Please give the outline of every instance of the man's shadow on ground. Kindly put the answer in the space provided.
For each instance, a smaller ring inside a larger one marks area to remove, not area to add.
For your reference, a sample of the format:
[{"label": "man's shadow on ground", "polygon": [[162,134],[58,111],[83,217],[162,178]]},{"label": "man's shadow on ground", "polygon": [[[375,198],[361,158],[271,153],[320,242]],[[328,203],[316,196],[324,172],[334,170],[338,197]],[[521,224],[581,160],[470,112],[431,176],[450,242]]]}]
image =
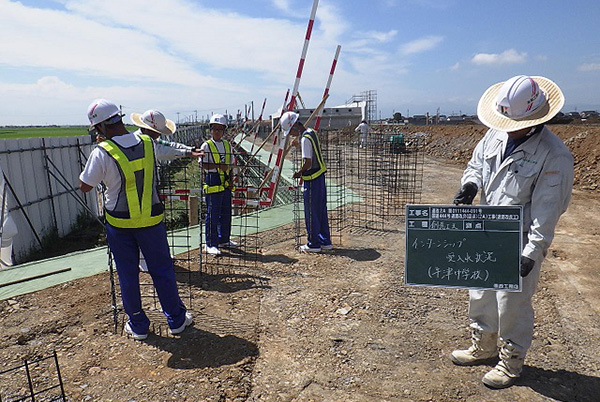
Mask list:
[{"label": "man's shadow on ground", "polygon": [[176,337],[167,337],[151,334],[144,342],[171,354],[166,365],[174,369],[182,369],[213,368],[235,364],[245,359],[256,357],[259,353],[257,345],[247,340],[234,335],[226,335],[222,336],[190,326],[180,335]]},{"label": "man's shadow on ground", "polygon": [[356,261],[364,261],[362,262],[370,261],[374,261],[380,258],[381,254],[376,250],[371,248],[359,249],[351,249],[335,248],[330,252],[334,255],[338,255],[347,257]]},{"label": "man's shadow on ground", "polygon": [[272,288],[269,284],[270,278],[263,276],[241,273],[230,270],[223,269],[213,272],[199,272],[199,271],[176,273],[178,283],[209,291],[215,291],[221,293],[234,293],[240,291],[252,289],[268,289]]},{"label": "man's shadow on ground", "polygon": [[530,388],[539,394],[557,401],[568,402],[595,402],[600,401],[600,378],[577,373],[572,371],[560,370],[554,371],[525,365],[521,376],[517,381],[515,386],[524,386]]}]

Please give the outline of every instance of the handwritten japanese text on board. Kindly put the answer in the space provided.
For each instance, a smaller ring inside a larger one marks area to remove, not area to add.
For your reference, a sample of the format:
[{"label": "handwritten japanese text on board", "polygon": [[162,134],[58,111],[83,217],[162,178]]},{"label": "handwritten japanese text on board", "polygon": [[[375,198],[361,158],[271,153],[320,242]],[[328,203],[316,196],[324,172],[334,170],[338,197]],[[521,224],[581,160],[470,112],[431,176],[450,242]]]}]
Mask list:
[{"label": "handwritten japanese text on board", "polygon": [[417,285],[517,291],[521,291],[521,280],[519,272],[522,238],[522,206],[490,206],[406,205],[406,238],[405,283],[409,285]]}]

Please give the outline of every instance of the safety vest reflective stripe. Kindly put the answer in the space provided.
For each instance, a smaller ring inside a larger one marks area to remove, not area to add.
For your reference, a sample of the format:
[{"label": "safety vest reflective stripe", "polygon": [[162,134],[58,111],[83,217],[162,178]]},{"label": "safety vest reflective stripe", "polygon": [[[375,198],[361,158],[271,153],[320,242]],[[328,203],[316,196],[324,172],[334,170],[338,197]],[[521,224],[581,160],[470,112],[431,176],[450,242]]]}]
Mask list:
[{"label": "safety vest reflective stripe", "polygon": [[[204,192],[207,194],[215,193],[223,191],[229,186],[229,182],[225,178],[225,173],[229,174],[229,170],[225,172],[219,169],[217,169],[219,173],[220,181],[221,185],[217,185],[209,186],[208,184],[204,184],[203,187]],[[221,163],[221,156],[213,139],[206,141],[210,149],[213,161],[214,164]],[[229,142],[226,140],[222,140],[225,152],[225,164],[230,167],[230,162],[231,150]]]},{"label": "safety vest reflective stripe", "polygon": [[[303,136],[311,141],[314,154],[316,156],[319,166],[318,170],[309,175],[303,175],[302,178],[305,181],[309,181],[315,179],[321,175],[326,172],[326,166],[323,160],[319,139],[314,131],[306,131]],[[313,171],[313,167],[307,171]]]},{"label": "safety vest reflective stripe", "polygon": [[[144,148],[144,157],[130,161],[115,143],[109,140],[105,140],[99,144],[117,163],[123,175],[125,181],[124,186],[129,214],[129,218],[119,218],[112,216],[106,210],[106,220],[113,226],[120,228],[139,228],[152,226],[160,223],[163,219],[163,214],[152,216],[152,202],[154,167],[154,158],[152,140],[149,136],[144,135],[140,135]],[[144,176],[141,207],[140,203],[135,175],[136,171],[143,171],[143,178]]]}]

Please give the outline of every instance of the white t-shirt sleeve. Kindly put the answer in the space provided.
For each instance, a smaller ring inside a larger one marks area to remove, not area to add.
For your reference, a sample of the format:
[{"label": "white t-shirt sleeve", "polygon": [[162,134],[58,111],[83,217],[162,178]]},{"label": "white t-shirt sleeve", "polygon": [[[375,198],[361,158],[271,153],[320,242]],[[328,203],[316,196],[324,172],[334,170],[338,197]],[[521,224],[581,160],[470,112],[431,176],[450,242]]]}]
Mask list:
[{"label": "white t-shirt sleeve", "polygon": [[313,153],[312,145],[311,141],[307,138],[302,136],[301,140],[302,158],[311,159],[312,159]]},{"label": "white t-shirt sleeve", "polygon": [[91,186],[96,187],[104,178],[106,174],[105,167],[104,159],[101,151],[97,146],[91,152],[87,162],[83,171],[80,175],[79,178],[82,182]]},{"label": "white t-shirt sleeve", "polygon": [[201,146],[201,151],[204,151],[204,155],[202,158],[203,163],[212,163],[212,156],[210,148],[207,142],[204,142]]}]

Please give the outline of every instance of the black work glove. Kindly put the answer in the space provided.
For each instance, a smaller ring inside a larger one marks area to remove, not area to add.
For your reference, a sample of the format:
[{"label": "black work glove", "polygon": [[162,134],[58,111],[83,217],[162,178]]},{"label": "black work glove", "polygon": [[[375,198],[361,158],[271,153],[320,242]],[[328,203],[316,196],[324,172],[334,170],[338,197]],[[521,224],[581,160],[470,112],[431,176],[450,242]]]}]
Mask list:
[{"label": "black work glove", "polygon": [[475,183],[471,182],[466,182],[468,183],[463,184],[453,200],[453,203],[456,205],[462,204],[471,205],[473,200],[477,193],[478,187]]},{"label": "black work glove", "polygon": [[523,256],[521,257],[520,268],[520,273],[521,277],[526,277],[531,271],[534,267],[535,263],[535,261],[527,257]]}]

